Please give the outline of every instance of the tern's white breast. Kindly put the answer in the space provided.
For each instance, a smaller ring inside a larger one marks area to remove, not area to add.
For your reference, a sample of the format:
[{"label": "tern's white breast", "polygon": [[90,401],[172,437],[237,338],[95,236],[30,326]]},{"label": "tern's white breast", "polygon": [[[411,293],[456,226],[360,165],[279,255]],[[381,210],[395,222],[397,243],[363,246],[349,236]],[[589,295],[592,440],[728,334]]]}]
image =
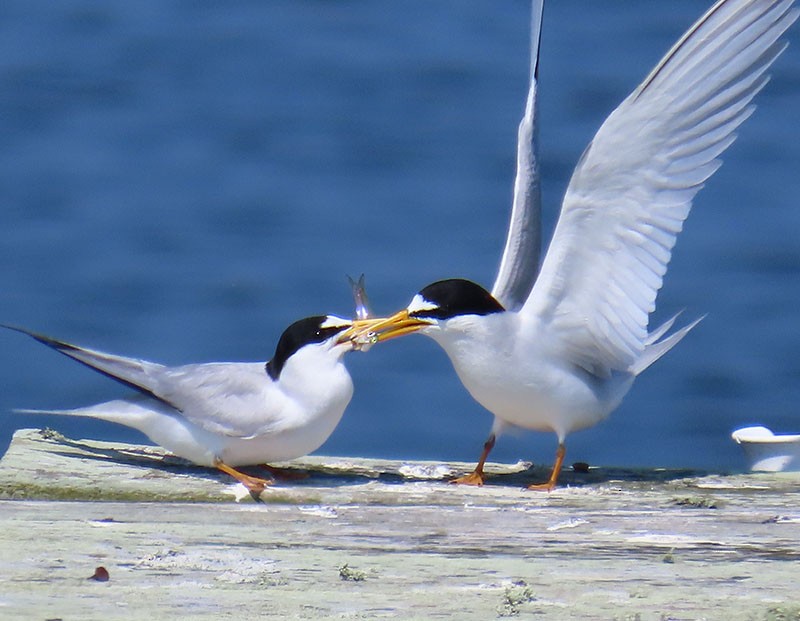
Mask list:
[{"label": "tern's white breast", "polygon": [[292,459],[315,451],[327,440],[338,424],[353,394],[353,383],[340,357],[322,345],[303,348],[292,356],[285,366],[276,385],[280,392],[281,407],[270,414],[270,420],[264,425],[264,432],[245,439],[227,439],[223,451],[222,458],[232,465],[240,465]]},{"label": "tern's white breast", "polygon": [[608,415],[619,403],[633,381],[630,374],[614,374],[608,378],[598,378],[566,360],[553,342],[528,324],[522,330],[519,317],[511,312],[481,317],[461,317],[448,320],[442,328],[427,331],[447,352],[461,381],[476,400],[500,419],[523,428],[542,431],[554,431],[562,440],[569,432],[594,425]]}]

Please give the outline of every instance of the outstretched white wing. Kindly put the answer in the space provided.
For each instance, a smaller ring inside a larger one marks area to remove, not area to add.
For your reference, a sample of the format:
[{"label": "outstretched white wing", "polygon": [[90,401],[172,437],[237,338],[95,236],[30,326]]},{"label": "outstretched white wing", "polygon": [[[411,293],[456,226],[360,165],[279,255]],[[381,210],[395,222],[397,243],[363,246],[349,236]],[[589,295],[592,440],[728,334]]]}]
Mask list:
[{"label": "outstretched white wing", "polygon": [[696,194],[722,163],[716,159],[735,139],[735,129],[753,112],[752,99],[769,79],[765,72],[786,46],[779,39],[798,16],[792,0],[721,0],[694,24],[636,90],[607,118],[582,156],[567,189],[559,219],[538,280],[522,312],[525,317],[537,316],[572,361],[598,376],[630,368],[643,351],[647,338],[648,315],[653,311],[673,247]]},{"label": "outstretched white wing", "polygon": [[531,51],[530,82],[524,115],[518,130],[517,168],[512,209],[504,252],[491,294],[508,310],[515,311],[522,307],[529,294],[538,274],[541,249],[541,194],[536,129],[538,66],[544,0],[533,0],[531,22]]}]

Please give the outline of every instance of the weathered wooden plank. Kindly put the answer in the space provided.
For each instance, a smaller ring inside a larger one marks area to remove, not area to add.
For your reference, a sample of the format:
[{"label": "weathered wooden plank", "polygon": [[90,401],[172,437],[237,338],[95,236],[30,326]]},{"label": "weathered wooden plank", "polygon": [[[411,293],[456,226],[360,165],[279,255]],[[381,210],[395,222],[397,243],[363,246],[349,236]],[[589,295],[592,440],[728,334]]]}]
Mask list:
[{"label": "weathered wooden plank", "polygon": [[[402,476],[410,472],[436,474],[436,464],[312,458],[294,465],[311,470],[309,479],[280,485],[265,494],[266,503],[233,502],[229,482],[221,475],[190,467],[144,448],[41,437],[40,432],[19,433],[0,465],[0,489],[6,497],[88,497],[104,501],[5,500],[1,502],[0,618],[63,619],[299,619],[304,618],[487,619],[516,614],[521,618],[640,619],[796,619],[800,613],[796,582],[800,558],[800,481],[796,475],[702,475],[690,472],[593,470],[590,474],[564,473],[568,486],[547,494],[521,490],[531,473],[500,474],[483,490]],[[108,583],[86,579],[102,564],[110,574]],[[440,465],[439,474],[468,465]],[[61,486],[72,491],[62,494],[52,490]],[[175,502],[175,497],[204,502]]]},{"label": "weathered wooden plank", "polygon": [[[92,440],[72,440],[50,430],[25,429],[16,432],[8,450],[0,462],[0,498],[48,500],[160,501],[227,502],[252,500],[244,488],[229,476],[214,469],[199,467],[171,455],[159,447],[136,445],[124,445]],[[322,494],[337,502],[362,501],[393,503],[396,496],[403,497],[402,490],[384,484],[408,481],[444,480],[469,471],[473,464],[310,456],[290,462],[271,464],[307,477],[296,480],[279,482],[262,493],[263,502],[302,502]],[[519,477],[531,467],[528,462],[513,464],[487,464],[487,473],[514,481],[521,487],[525,479]],[[246,470],[263,477],[269,477],[267,472],[255,468]],[[380,484],[361,488],[373,481]]]}]

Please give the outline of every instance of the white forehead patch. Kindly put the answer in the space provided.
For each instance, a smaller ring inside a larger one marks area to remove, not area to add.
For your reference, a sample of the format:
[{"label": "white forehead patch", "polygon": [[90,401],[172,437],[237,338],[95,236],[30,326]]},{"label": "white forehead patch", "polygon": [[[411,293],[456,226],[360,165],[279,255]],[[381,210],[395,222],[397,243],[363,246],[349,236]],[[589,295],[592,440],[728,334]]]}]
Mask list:
[{"label": "white forehead patch", "polygon": [[320,326],[322,328],[347,328],[352,325],[352,321],[332,315],[328,315],[325,320]]},{"label": "white forehead patch", "polygon": [[423,311],[428,311],[437,309],[440,306],[428,300],[419,294],[415,294],[407,308],[408,313],[411,314]]}]

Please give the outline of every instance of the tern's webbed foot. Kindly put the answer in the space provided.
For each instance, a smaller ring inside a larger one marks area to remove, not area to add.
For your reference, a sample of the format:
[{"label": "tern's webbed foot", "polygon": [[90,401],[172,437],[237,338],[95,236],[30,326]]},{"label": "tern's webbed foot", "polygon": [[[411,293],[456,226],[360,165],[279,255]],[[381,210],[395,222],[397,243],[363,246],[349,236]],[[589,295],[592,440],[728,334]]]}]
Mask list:
[{"label": "tern's webbed foot", "polygon": [[560,442],[556,454],[556,459],[548,481],[544,483],[528,485],[527,489],[535,491],[544,491],[551,492],[556,486],[565,455],[565,447],[563,443]]},{"label": "tern's webbed foot", "polygon": [[534,484],[529,485],[526,489],[536,491],[542,491],[551,492],[556,486],[556,481],[548,481],[544,483]]},{"label": "tern's webbed foot", "polygon": [[255,500],[259,500],[261,493],[274,481],[270,479],[264,479],[245,474],[239,471],[219,460],[213,465],[220,470],[233,477],[243,485]]},{"label": "tern's webbed foot", "polygon": [[485,482],[485,477],[483,473],[478,471],[474,471],[466,475],[450,480],[450,483],[453,484],[477,486],[483,486]]}]

